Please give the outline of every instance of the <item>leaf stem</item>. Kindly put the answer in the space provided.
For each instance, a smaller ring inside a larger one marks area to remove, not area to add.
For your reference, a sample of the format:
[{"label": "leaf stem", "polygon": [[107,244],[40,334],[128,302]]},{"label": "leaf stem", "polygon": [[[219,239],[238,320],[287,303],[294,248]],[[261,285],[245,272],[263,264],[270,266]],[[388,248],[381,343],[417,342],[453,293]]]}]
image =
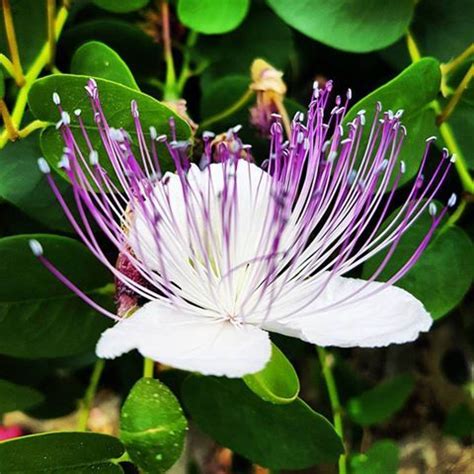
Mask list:
[{"label": "leaf stem", "polygon": [[18,131],[18,135],[20,138],[24,138],[31,134],[34,130],[41,129],[47,126],[48,122],[43,121],[39,120],[34,120],[27,125],[23,128]]},{"label": "leaf stem", "polygon": [[49,54],[49,66],[52,71],[54,66],[56,45],[55,25],[56,5],[56,0],[47,0],[47,26],[48,32]]},{"label": "leaf stem", "polygon": [[12,78],[15,78],[15,73],[14,69],[13,64],[8,57],[7,57],[3,54],[0,53],[0,64],[4,66],[4,67],[8,73]]},{"label": "leaf stem", "polygon": [[410,31],[408,31],[406,37],[406,41],[409,54],[412,62],[414,63],[420,60],[422,56],[414,38]]},{"label": "leaf stem", "polygon": [[[344,443],[344,434],[342,414],[342,408],[340,402],[336,384],[332,370],[332,367],[334,363],[334,359],[332,355],[327,353],[323,347],[316,346],[322,372],[327,388],[333,416],[334,427],[336,432]],[[342,454],[339,458],[338,467],[339,465],[339,474],[347,474],[346,454]]]},{"label": "leaf stem", "polygon": [[155,363],[152,359],[144,357],[144,361],[143,372],[143,377],[148,378],[153,378],[154,374],[154,369]]},{"label": "leaf stem", "polygon": [[25,78],[23,74],[18,47],[12,14],[11,8],[9,0],[2,0],[3,12],[5,28],[6,35],[12,63],[13,64],[14,78],[18,86],[21,87],[25,82]]},{"label": "leaf stem", "polygon": [[438,115],[437,120],[437,124],[439,125],[444,122],[447,121],[455,109],[464,92],[468,87],[470,82],[474,77],[474,63],[469,69],[457,87],[454,93],[451,97],[449,101],[442,112]]},{"label": "leaf stem", "polygon": [[[19,128],[26,108],[29,90],[30,90],[34,82],[48,62],[49,60],[49,44],[46,42],[24,78],[26,83],[20,88],[12,114],[12,121],[16,128]],[[55,24],[55,30],[56,38],[58,38],[66,21],[68,14],[68,10],[63,6],[58,12]],[[7,130],[4,130],[0,135],[0,150],[5,146],[9,139]]]},{"label": "leaf stem", "polygon": [[239,110],[244,107],[249,100],[250,100],[254,93],[254,90],[248,89],[237,101],[232,104],[226,109],[206,119],[200,124],[199,128],[201,129],[209,127],[210,125],[223,119],[231,115]]},{"label": "leaf stem", "polygon": [[98,359],[95,364],[93,370],[90,381],[81,404],[77,428],[80,431],[86,431],[91,408],[97,389],[101,375],[105,366],[105,359]]},{"label": "leaf stem", "polygon": [[456,209],[450,216],[446,222],[440,229],[438,232],[438,236],[444,233],[450,228],[455,225],[460,218],[461,218],[463,213],[466,208],[467,204],[467,200],[463,199],[457,207]]},{"label": "leaf stem", "polygon": [[176,74],[173,56],[170,29],[170,25],[169,4],[167,0],[160,0],[160,8],[162,24],[162,34],[164,54],[164,58],[166,65],[166,72],[164,92],[164,100],[175,100],[179,98],[177,93]]},{"label": "leaf stem", "polygon": [[186,83],[189,78],[192,74],[190,69],[191,55],[190,50],[195,46],[198,37],[198,33],[194,30],[190,30],[187,38],[185,47],[183,55],[183,63],[177,83],[177,90],[179,95],[181,96],[183,92]]},{"label": "leaf stem", "polygon": [[472,55],[474,55],[474,42],[468,47],[462,53],[452,60],[447,63],[441,65],[441,68],[443,75],[449,75],[460,66],[461,66],[464,61],[468,59]]},{"label": "leaf stem", "polygon": [[0,98],[0,114],[4,123],[6,132],[9,140],[13,141],[17,139],[19,135],[17,128],[13,122],[7,106],[4,100]]}]

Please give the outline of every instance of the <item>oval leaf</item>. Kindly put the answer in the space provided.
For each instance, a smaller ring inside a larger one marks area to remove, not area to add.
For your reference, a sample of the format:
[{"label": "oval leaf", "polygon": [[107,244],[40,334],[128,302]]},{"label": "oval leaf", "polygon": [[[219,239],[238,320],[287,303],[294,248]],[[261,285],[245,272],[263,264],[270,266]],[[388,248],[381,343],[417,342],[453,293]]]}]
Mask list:
[{"label": "oval leaf", "polygon": [[277,404],[284,404],[289,403],[295,400],[299,394],[300,386],[299,380],[296,371],[290,362],[275,344],[272,344],[272,355],[270,360],[265,367],[261,371],[254,374],[250,374],[243,377],[243,380],[250,389],[261,398],[266,401]]},{"label": "oval leaf", "polygon": [[43,395],[38,391],[32,388],[12,383],[6,380],[0,379],[0,415],[11,411],[27,409],[39,404],[43,401]]},{"label": "oval leaf", "polygon": [[167,387],[157,380],[150,378],[142,378],[134,385],[123,406],[121,413],[121,427],[120,436],[125,445],[132,460],[146,472],[164,473],[177,461],[183,449],[185,434],[187,427],[187,422],[177,399]]},{"label": "oval leaf", "polygon": [[129,68],[126,64],[115,51],[103,43],[96,41],[92,41],[82,45],[74,54],[71,65],[71,71],[73,74],[103,78],[118,83],[136,90],[140,90]]},{"label": "oval leaf", "polygon": [[385,421],[402,408],[412,392],[414,387],[414,381],[412,376],[405,374],[384,382],[354,398],[350,399],[347,406],[347,411],[352,420],[363,426],[367,426]]},{"label": "oval leaf", "polygon": [[329,2],[324,0],[294,0],[290,2],[286,0],[268,0],[269,5],[281,19],[302,33],[316,40],[338,49],[354,52],[366,52],[381,49],[393,43],[405,34],[412,17],[415,4],[412,0],[404,0],[380,2],[379,0],[333,0]]},{"label": "oval leaf", "polygon": [[8,237],[0,239],[0,260],[2,264],[2,271],[0,275],[0,353],[17,357],[31,358],[48,357],[59,357],[82,353],[94,348],[99,335],[109,324],[109,319],[96,313],[56,279],[31,253],[28,243],[30,239],[36,239],[41,242],[46,256],[81,289],[98,302],[107,305],[112,305],[111,297],[104,294],[111,280],[104,267],[100,265],[81,243],[69,238],[42,234]]},{"label": "oval leaf", "polygon": [[183,400],[193,419],[201,429],[219,443],[263,466],[276,469],[303,469],[319,463],[336,462],[343,449],[341,441],[330,423],[323,417],[311,409],[300,398],[286,405],[274,405],[264,401],[250,391],[241,380],[192,375],[183,384]]},{"label": "oval leaf", "polygon": [[[430,243],[415,265],[409,271],[396,285],[406,290],[421,301],[434,319],[438,319],[447,314],[458,305],[471,286],[474,267],[474,247],[472,241],[462,229],[456,226],[451,226],[445,231],[436,231]],[[377,279],[381,281],[386,281],[400,269],[414,252],[428,231],[432,220],[426,211],[408,230],[401,238],[395,251]],[[366,262],[363,267],[363,278],[369,278],[379,267],[386,252],[381,252]],[[390,222],[391,216],[385,221]],[[396,214],[396,209],[392,215]]]},{"label": "oval leaf", "polygon": [[183,24],[196,31],[207,34],[219,34],[228,32],[238,27],[245,17],[248,11],[250,0],[220,0],[218,4],[213,0],[178,0],[178,15],[180,20]]},{"label": "oval leaf", "polygon": [[124,448],[117,438],[106,435],[94,433],[63,432],[61,433],[48,433],[31,435],[6,441],[0,443],[0,473],[7,473],[88,472],[97,472],[110,474],[123,473],[121,467],[110,462],[120,457],[124,452]]},{"label": "oval leaf", "polygon": [[[59,93],[62,107],[71,114],[71,129],[79,143],[83,144],[83,149],[87,150],[78,122],[74,118],[73,111],[78,108],[82,111],[81,116],[93,147],[98,151],[104,168],[109,171],[111,176],[115,175],[102,145],[102,141],[96,127],[89,99],[84,89],[89,78],[87,76],[69,75],[64,74],[45,77],[36,81],[31,88],[29,95],[29,105],[34,115],[42,120],[54,123],[59,119],[59,113],[57,107],[51,99],[54,92]],[[150,140],[149,127],[154,126],[159,134],[170,132],[169,119],[173,118],[176,125],[177,140],[185,140],[191,136],[190,126],[167,106],[147,95],[122,85],[103,79],[96,79],[103,110],[110,126],[117,128],[123,127],[130,135],[133,142],[137,144],[137,136],[133,119],[130,109],[131,100],[136,100],[140,114],[140,120],[147,140]],[[46,158],[50,163],[52,167],[56,167],[63,153],[64,143],[61,136],[54,127],[50,127],[43,131],[41,138],[41,147]],[[168,158],[161,161],[164,169],[173,167],[168,152],[161,155]]]},{"label": "oval leaf", "polygon": [[[399,185],[404,184],[414,177],[419,167],[426,144],[425,139],[438,133],[435,121],[435,111],[430,107],[430,103],[437,97],[440,87],[441,76],[438,61],[433,58],[423,58],[403,71],[396,77],[353,105],[344,120],[346,124],[355,118],[358,111],[365,110],[368,124],[373,120],[377,102],[381,102],[384,110],[390,109],[394,111],[403,110],[402,122],[406,126],[408,133],[404,140],[399,159],[404,161],[406,165],[406,171],[400,181]],[[371,127],[366,125],[361,143],[361,150],[366,145]]]}]

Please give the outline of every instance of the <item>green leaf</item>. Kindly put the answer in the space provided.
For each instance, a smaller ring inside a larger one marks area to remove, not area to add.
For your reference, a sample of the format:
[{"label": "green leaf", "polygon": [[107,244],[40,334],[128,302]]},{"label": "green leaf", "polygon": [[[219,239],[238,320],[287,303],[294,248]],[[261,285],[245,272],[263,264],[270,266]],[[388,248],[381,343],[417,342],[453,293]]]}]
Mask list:
[{"label": "green leaf", "polygon": [[[12,12],[13,20],[20,58],[24,73],[28,69],[36,58],[47,39],[46,3],[36,0],[11,0],[10,3]],[[10,53],[7,41],[2,11],[2,19],[0,22],[0,52],[10,58]]]},{"label": "green leaf", "polygon": [[379,423],[385,421],[402,408],[412,392],[414,387],[414,380],[412,376],[404,374],[382,382],[375,387],[349,400],[347,407],[347,411],[352,420],[363,426],[367,426]]},{"label": "green leaf", "polygon": [[[39,132],[35,132],[25,138],[14,142],[8,142],[0,152],[0,197],[11,203],[29,216],[50,228],[65,232],[72,232],[70,224],[42,172],[38,169],[37,160],[42,154],[39,144]],[[59,189],[67,202],[72,203],[73,199],[72,190],[69,184],[60,179],[57,183]]]},{"label": "green leaf", "polygon": [[[108,171],[111,177],[115,176],[112,166],[102,145],[102,141],[97,130],[89,100],[84,88],[89,78],[85,76],[69,75],[64,74],[45,77],[36,81],[31,88],[29,95],[29,106],[36,117],[42,120],[54,123],[59,119],[59,113],[56,106],[51,99],[54,92],[59,93],[62,107],[71,114],[71,129],[79,143],[83,144],[83,149],[87,151],[78,122],[74,120],[73,111],[78,108],[82,111],[81,116],[93,147],[98,151],[102,166]],[[191,132],[187,123],[172,110],[152,97],[122,85],[103,79],[96,79],[103,110],[110,126],[117,128],[123,127],[130,135],[134,144],[138,142],[133,119],[130,109],[131,100],[136,100],[140,114],[140,119],[146,139],[150,140],[149,126],[154,126],[159,134],[170,132],[169,119],[173,118],[175,122],[177,139],[182,140],[189,139]],[[56,167],[63,153],[64,143],[61,136],[53,126],[43,130],[41,137],[41,146],[45,157],[50,163],[52,167]],[[166,169],[172,167],[170,155],[165,152],[160,155],[165,158],[162,161],[162,168]],[[134,150],[138,153],[136,144]],[[58,170],[60,174],[64,175],[62,171]]]},{"label": "green leaf", "polygon": [[109,474],[123,473],[122,468],[111,461],[118,458],[124,453],[124,448],[117,438],[103,434],[75,432],[52,432],[26,436],[6,441],[0,443],[0,472],[14,474],[44,473],[48,472],[84,474],[91,472],[97,472]]},{"label": "green leaf", "polygon": [[286,0],[267,0],[270,6],[281,19],[303,34],[337,49],[354,52],[366,52],[381,49],[393,43],[405,34],[412,17],[415,3],[411,0],[391,0],[383,2],[376,0],[333,0],[329,1],[321,0],[294,0],[290,2]]},{"label": "green leaf", "polygon": [[187,422],[177,399],[167,387],[157,380],[149,378],[142,378],[134,385],[123,406],[121,413],[121,427],[120,436],[132,460],[145,471],[156,473],[164,473],[177,461],[183,449],[185,434],[187,427]]},{"label": "green leaf", "polygon": [[300,388],[300,383],[296,371],[290,362],[275,344],[272,344],[272,355],[270,360],[265,367],[261,371],[254,374],[250,374],[243,377],[243,380],[250,389],[261,398],[266,401],[276,404],[284,404],[293,402],[297,398]]},{"label": "green leaf", "polygon": [[291,30],[281,20],[266,9],[258,8],[252,8],[251,12],[239,28],[229,34],[217,37],[200,37],[198,43],[196,51],[210,63],[201,77],[201,86],[204,91],[212,81],[229,75],[242,74],[250,78],[250,67],[253,60],[258,57],[263,58],[278,69],[285,69],[293,52],[293,42]]},{"label": "green leaf", "polygon": [[83,43],[94,40],[102,42],[112,48],[126,63],[133,72],[135,77],[156,77],[162,57],[161,50],[158,44],[154,43],[152,38],[137,26],[126,21],[115,18],[104,18],[91,20],[68,27],[61,36],[57,48],[65,55],[70,54],[78,49]]},{"label": "green leaf", "polygon": [[103,43],[96,41],[91,41],[82,45],[75,53],[72,59],[71,70],[73,74],[103,78],[118,83],[136,90],[140,90],[128,66],[115,51]]},{"label": "green leaf", "polygon": [[111,306],[111,297],[105,295],[106,285],[110,284],[111,279],[107,271],[95,259],[81,243],[69,238],[43,234],[34,234],[0,238],[0,260],[2,264],[2,271],[0,275],[0,353],[22,358],[57,357],[82,353],[94,348],[99,335],[109,324],[108,318],[98,314],[84,303],[62,284],[33,256],[28,244],[30,239],[36,239],[42,244],[46,257],[51,261],[81,289],[100,304]]},{"label": "green leaf", "polygon": [[462,403],[457,405],[449,412],[447,417],[443,426],[443,432],[448,435],[454,436],[460,438],[470,437],[474,431],[474,410],[466,403]]},{"label": "green leaf", "polygon": [[[474,128],[474,103],[467,100],[461,99],[455,109],[448,122],[451,126],[456,141],[463,153],[464,158],[470,170],[474,170],[474,135],[472,131]],[[474,85],[470,87],[474,90]]]},{"label": "green leaf", "polygon": [[350,464],[352,474],[397,474],[399,463],[399,450],[397,445],[391,440],[382,440],[375,443],[363,454],[359,454],[351,457]]},{"label": "green leaf", "polygon": [[183,402],[199,428],[219,443],[263,466],[275,469],[303,469],[319,463],[336,462],[343,449],[341,441],[330,423],[323,417],[311,409],[300,398],[286,405],[275,405],[266,402],[251,392],[241,380],[192,375],[183,383]]},{"label": "green leaf", "polygon": [[415,17],[413,24],[411,28],[420,49],[423,55],[429,55],[437,57],[442,62],[448,61],[462,52],[473,42],[474,38],[472,26],[474,15],[474,3],[470,0],[457,0],[453,2],[447,2],[444,0],[424,0],[417,3]]},{"label": "green leaf", "polygon": [[206,34],[219,34],[226,33],[233,30],[239,26],[247,14],[249,6],[249,0],[221,0],[217,3],[213,0],[178,0],[178,17],[183,24],[196,31]]},{"label": "green leaf", "polygon": [[93,0],[94,4],[105,10],[116,13],[125,13],[133,11],[138,10],[144,7],[148,4],[150,0],[119,0],[121,1],[113,0]]},{"label": "green leaf", "polygon": [[[457,306],[471,286],[474,261],[474,246],[467,234],[460,228],[456,226],[451,226],[445,232],[436,231],[430,243],[418,261],[396,285],[406,290],[421,301],[434,319],[439,319]],[[385,281],[395,274],[407,261],[427,233],[432,221],[430,214],[426,211],[408,230],[401,238],[395,251],[377,279],[381,281]],[[381,252],[373,257],[364,264],[362,278],[369,278],[380,265],[386,252]],[[395,211],[386,221],[388,223],[399,210]]]},{"label": "green leaf", "polygon": [[[403,144],[399,159],[404,161],[406,165],[406,171],[400,181],[400,186],[414,177],[419,167],[426,144],[425,139],[438,133],[435,121],[435,112],[429,105],[437,96],[439,92],[441,77],[438,60],[431,58],[424,58],[402,71],[399,75],[358,102],[351,108],[344,120],[346,124],[353,119],[359,110],[366,110],[367,123],[370,124],[374,117],[377,100],[381,102],[384,110],[390,109],[394,111],[400,109],[404,110],[402,121],[408,132]],[[363,150],[367,142],[371,126],[366,126],[360,148]]]},{"label": "green leaf", "polygon": [[6,380],[0,379],[0,415],[11,411],[20,410],[24,410],[42,402],[43,396],[40,392],[32,388],[12,383]]}]

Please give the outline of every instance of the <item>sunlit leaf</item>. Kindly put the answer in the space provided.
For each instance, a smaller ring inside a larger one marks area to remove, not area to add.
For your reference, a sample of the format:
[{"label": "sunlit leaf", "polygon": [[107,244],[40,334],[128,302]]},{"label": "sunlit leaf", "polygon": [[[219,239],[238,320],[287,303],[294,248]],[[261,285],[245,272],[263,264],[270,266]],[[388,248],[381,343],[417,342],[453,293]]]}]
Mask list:
[{"label": "sunlit leaf", "polygon": [[187,421],[177,400],[170,390],[163,384],[157,380],[149,378],[142,378],[134,385],[125,402],[121,412],[121,427],[120,436],[125,445],[130,456],[135,463],[147,472],[164,473],[174,464],[179,457],[183,449],[185,433],[187,429]]},{"label": "sunlit leaf", "polygon": [[286,0],[268,0],[268,3],[280,17],[284,21],[302,33],[335,48],[353,52],[366,52],[384,48],[399,39],[406,31],[413,14],[414,2],[410,0],[387,1],[383,2],[376,0],[360,0],[355,2],[351,0],[333,0],[329,1],[319,0],[294,0],[290,2]]}]

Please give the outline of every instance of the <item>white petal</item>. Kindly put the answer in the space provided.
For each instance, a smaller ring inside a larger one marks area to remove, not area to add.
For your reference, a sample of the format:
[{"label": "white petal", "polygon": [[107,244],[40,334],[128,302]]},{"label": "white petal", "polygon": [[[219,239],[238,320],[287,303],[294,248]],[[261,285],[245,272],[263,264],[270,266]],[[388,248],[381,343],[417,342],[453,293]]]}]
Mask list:
[{"label": "white petal", "polygon": [[182,313],[159,302],[150,302],[136,312],[129,318],[106,330],[99,340],[96,351],[98,356],[104,358],[114,358],[133,349],[137,349],[143,356],[173,367],[190,371],[196,371],[206,375],[238,377],[261,370],[270,359],[271,347],[268,333],[254,326],[246,325],[238,327],[227,321],[220,321],[198,314]]},{"label": "white petal", "polygon": [[[355,301],[365,294],[370,294],[383,284],[378,282],[369,283],[364,291],[354,297],[354,301],[324,310],[325,307],[353,293],[368,283],[364,280],[341,277],[334,277],[320,296],[301,311],[287,318],[282,318],[282,307],[288,308],[289,301],[281,302],[283,306],[275,304],[275,308],[280,314],[263,324],[264,329],[295,337],[322,346],[355,347],[375,347],[386,346],[393,343],[403,343],[415,340],[421,332],[428,331],[432,323],[432,319],[419,300],[401,288],[390,286],[371,296]],[[294,291],[291,300],[295,305],[316,292],[317,288],[302,285],[302,289]]]}]

